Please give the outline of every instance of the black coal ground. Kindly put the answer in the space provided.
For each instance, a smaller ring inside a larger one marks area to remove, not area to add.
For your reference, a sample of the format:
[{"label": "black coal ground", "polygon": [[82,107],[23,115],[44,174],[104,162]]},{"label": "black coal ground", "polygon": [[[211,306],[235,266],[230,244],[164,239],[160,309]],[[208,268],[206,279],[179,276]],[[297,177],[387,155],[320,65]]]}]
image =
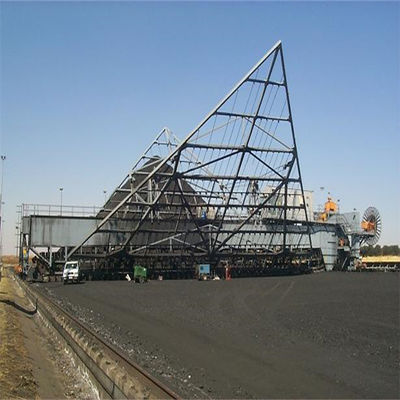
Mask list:
[{"label": "black coal ground", "polygon": [[125,281],[99,281],[65,286],[60,283],[34,284],[53,296],[63,306],[142,366],[185,398],[399,398],[399,273],[321,273],[302,276],[255,278],[202,282],[192,280],[174,281],[154,281],[140,285]]}]

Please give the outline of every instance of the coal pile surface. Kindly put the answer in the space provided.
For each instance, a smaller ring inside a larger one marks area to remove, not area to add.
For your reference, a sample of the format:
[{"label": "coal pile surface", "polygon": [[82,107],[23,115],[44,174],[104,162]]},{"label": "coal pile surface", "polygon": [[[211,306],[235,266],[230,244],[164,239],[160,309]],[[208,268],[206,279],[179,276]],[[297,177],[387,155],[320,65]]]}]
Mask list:
[{"label": "coal pile surface", "polygon": [[153,281],[141,285],[126,281],[101,281],[70,285],[59,283],[35,284],[55,298],[63,306],[146,369],[184,397],[189,398],[399,398],[399,273],[338,273],[332,272],[301,276],[254,278],[201,282],[193,280],[171,281]]}]

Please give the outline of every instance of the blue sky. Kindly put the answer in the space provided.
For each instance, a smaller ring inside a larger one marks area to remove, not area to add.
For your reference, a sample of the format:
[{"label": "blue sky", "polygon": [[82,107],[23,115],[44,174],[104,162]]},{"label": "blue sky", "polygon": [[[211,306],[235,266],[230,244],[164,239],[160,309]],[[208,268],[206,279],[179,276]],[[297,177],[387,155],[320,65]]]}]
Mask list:
[{"label": "blue sky", "polygon": [[383,232],[380,244],[400,244],[399,213],[399,112],[400,108],[399,39],[400,12],[399,3],[340,2],[336,3],[236,3],[50,3],[2,3],[1,8],[1,153],[6,155],[3,193],[4,253],[14,253],[16,205],[22,203],[60,203],[59,187],[63,186],[64,204],[101,205],[104,190],[111,192],[141,153],[163,126],[167,126],[179,137],[184,137],[278,39],[283,41],[287,73],[304,187],[315,191],[315,203],[321,203],[321,185],[338,198],[343,211],[356,209],[362,212],[372,204],[379,209],[383,219]]}]

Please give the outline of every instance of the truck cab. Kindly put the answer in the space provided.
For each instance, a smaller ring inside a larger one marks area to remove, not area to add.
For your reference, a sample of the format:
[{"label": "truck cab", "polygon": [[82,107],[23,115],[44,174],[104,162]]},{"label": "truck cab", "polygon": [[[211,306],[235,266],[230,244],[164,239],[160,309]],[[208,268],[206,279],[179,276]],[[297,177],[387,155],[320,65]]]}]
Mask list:
[{"label": "truck cab", "polygon": [[77,261],[69,261],[65,263],[63,271],[63,283],[67,285],[68,282],[79,283],[80,279],[80,269],[79,262]]}]

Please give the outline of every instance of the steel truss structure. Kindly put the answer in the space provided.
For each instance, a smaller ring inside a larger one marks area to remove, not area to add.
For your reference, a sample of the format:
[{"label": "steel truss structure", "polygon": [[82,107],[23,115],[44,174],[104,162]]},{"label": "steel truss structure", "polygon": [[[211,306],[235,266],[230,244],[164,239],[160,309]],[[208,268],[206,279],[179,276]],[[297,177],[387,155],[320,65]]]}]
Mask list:
[{"label": "steel truss structure", "polygon": [[233,263],[243,262],[270,266],[276,263],[286,264],[304,262],[312,253],[311,234],[299,163],[282,46],[279,40],[183,141],[179,141],[168,128],[164,128],[112,194],[98,215],[99,221],[96,228],[88,234],[79,245],[69,249],[68,258],[77,256],[90,238],[96,235],[105,235],[109,238],[102,246],[104,257],[125,254],[148,265],[207,261],[215,264],[226,259]]}]

